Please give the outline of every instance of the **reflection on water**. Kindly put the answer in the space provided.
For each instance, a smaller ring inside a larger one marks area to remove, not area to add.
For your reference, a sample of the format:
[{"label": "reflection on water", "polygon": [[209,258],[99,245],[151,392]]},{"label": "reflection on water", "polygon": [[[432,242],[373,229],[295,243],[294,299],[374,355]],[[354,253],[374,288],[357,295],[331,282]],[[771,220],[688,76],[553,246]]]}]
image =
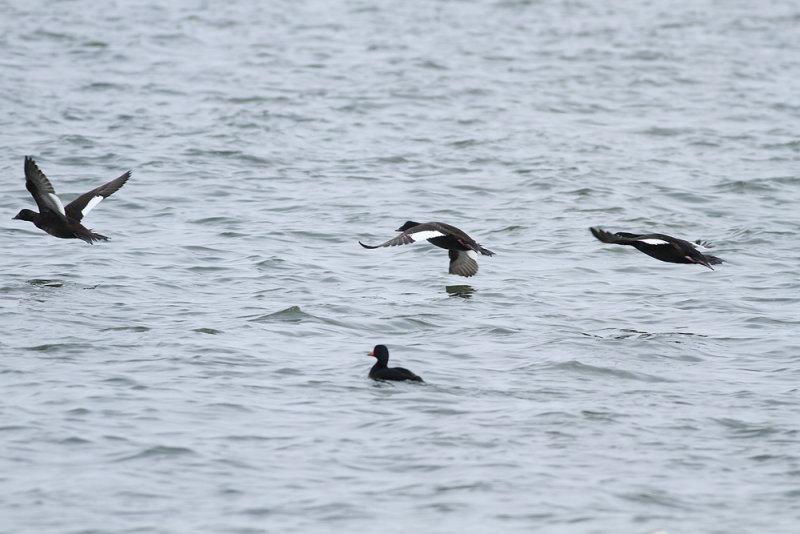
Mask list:
[{"label": "reflection on water", "polygon": [[466,285],[452,285],[450,286],[446,286],[446,291],[450,296],[459,297],[467,299],[471,298],[472,294],[476,291],[472,286]]},{"label": "reflection on water", "polygon": [[35,286],[58,287],[63,287],[63,282],[59,280],[43,279],[32,279],[27,281],[28,284]]}]

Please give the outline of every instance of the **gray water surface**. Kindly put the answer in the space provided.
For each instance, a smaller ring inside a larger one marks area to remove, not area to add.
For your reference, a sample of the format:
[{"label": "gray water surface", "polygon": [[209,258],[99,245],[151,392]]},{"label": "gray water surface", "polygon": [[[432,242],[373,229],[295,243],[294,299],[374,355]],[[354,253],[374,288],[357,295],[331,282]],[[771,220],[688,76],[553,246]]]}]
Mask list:
[{"label": "gray water surface", "polygon": [[[0,533],[521,532],[566,533],[796,533],[800,522],[800,390],[800,253],[798,247],[800,184],[800,9],[795,2],[638,2],[473,1],[113,2],[35,0],[0,3],[0,208],[4,246],[0,306]],[[24,187],[23,155],[32,155],[66,202],[132,168],[132,180],[85,218],[86,225],[112,239],[96,246],[54,238],[11,216],[35,205]],[[408,219],[454,223],[498,255],[480,258],[476,278],[447,275],[447,252],[427,244],[365,251],[356,242],[381,243]],[[605,245],[591,237],[588,226],[711,240],[726,263],[714,269],[659,262],[629,247]],[[425,377],[425,385],[368,381],[369,351],[378,342],[390,347],[392,361]]]}]

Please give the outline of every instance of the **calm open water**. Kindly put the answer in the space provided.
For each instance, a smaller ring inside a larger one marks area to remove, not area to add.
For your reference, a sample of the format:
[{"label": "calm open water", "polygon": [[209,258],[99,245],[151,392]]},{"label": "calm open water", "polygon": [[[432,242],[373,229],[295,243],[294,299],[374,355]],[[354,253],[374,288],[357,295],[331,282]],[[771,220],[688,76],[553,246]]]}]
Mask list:
[{"label": "calm open water", "polygon": [[[3,250],[0,313],[0,533],[258,533],[287,532],[795,533],[800,531],[800,255],[797,236],[800,225],[800,7],[793,1],[744,2],[366,1],[91,2],[86,0],[0,1],[0,194]],[[23,155],[32,155],[66,201],[132,168],[133,179],[86,218],[86,225],[113,239],[97,246],[52,237],[11,216],[34,204],[24,187]],[[462,228],[497,255],[479,258],[480,274],[469,279],[447,275],[447,252],[427,244],[365,251],[356,242],[382,243],[407,219],[444,221]],[[661,263],[629,247],[604,245],[589,235],[588,226],[711,240],[727,263],[716,269]],[[389,345],[393,362],[423,375],[427,384],[374,383],[365,377],[374,360],[365,355],[377,342]]]}]

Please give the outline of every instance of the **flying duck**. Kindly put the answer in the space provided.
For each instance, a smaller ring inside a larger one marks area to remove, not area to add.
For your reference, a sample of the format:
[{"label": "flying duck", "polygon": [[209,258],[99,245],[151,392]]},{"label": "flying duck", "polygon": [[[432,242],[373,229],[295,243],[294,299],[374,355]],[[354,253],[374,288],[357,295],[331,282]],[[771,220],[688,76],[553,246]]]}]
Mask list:
[{"label": "flying duck", "polygon": [[386,346],[382,345],[376,345],[373,350],[367,354],[374,357],[378,360],[369,371],[369,377],[375,380],[410,381],[424,382],[422,378],[407,369],[400,367],[395,367],[391,368],[387,367],[389,356],[389,352]]},{"label": "flying duck", "polygon": [[26,156],[24,162],[24,168],[26,179],[26,187],[33,197],[39,209],[39,213],[26,209],[21,210],[13,219],[19,219],[33,222],[36,226],[49,234],[59,238],[79,238],[90,244],[99,240],[107,241],[108,237],[93,232],[82,225],[81,220],[87,214],[101,201],[115,192],[123,186],[131,175],[130,171],[111,181],[80,196],[65,207],[57,195],[51,183],[40,170],[31,157]]},{"label": "flying duck", "polygon": [[589,228],[593,235],[599,240],[606,243],[629,245],[648,255],[665,262],[677,263],[698,264],[705,266],[713,270],[711,266],[723,263],[722,259],[715,256],[701,253],[697,247],[710,248],[712,244],[699,240],[694,243],[662,234],[636,234],[621,232],[613,233],[597,228]]},{"label": "flying duck", "polygon": [[430,222],[421,224],[413,221],[408,221],[397,230],[402,234],[379,245],[371,246],[358,241],[363,248],[371,249],[408,244],[423,240],[427,240],[434,245],[448,250],[450,260],[449,273],[467,277],[471,277],[478,272],[477,253],[490,256],[494,255],[494,252],[484,248],[464,232],[453,226],[439,222]]}]

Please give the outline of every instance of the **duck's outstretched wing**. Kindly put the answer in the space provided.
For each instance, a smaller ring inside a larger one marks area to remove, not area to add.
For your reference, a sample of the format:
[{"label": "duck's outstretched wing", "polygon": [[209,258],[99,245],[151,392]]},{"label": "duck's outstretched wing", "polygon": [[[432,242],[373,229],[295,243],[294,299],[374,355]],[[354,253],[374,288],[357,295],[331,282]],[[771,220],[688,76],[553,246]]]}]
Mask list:
[{"label": "duck's outstretched wing", "polygon": [[413,227],[407,230],[395,237],[381,244],[373,246],[367,245],[359,241],[362,247],[370,249],[403,245],[444,236],[448,234],[439,229],[434,228],[430,223],[425,223]]},{"label": "duck's outstretched wing", "polygon": [[407,234],[403,233],[381,244],[372,246],[372,245],[363,244],[360,240],[359,243],[362,247],[369,249],[374,249],[382,247],[387,247],[403,245],[413,243],[416,241]]},{"label": "duck's outstretched wing", "polygon": [[[600,241],[605,243],[616,244],[631,245],[635,242],[640,239],[640,235],[622,232],[612,233],[599,228],[590,227],[590,232]],[[650,244],[656,244],[655,242]]]},{"label": "duck's outstretched wing", "polygon": [[692,244],[695,248],[700,249],[700,248],[707,249],[713,248],[713,244],[708,241],[699,239],[695,240]]},{"label": "duck's outstretched wing", "polygon": [[633,245],[640,244],[652,246],[666,246],[675,247],[675,242],[680,241],[674,238],[659,234],[635,234],[624,232],[613,233],[597,228],[590,228],[591,233],[599,240],[605,243],[627,245]]},{"label": "duck's outstretched wing", "polygon": [[127,172],[115,179],[82,195],[70,203],[66,207],[66,214],[71,218],[79,221],[103,200],[121,188],[131,176],[131,170]]},{"label": "duck's outstretched wing", "polygon": [[26,187],[33,197],[41,213],[51,212],[66,220],[66,214],[65,209],[61,201],[55,192],[54,188],[45,175],[41,171],[30,156],[26,156],[24,162],[24,168],[26,179]]},{"label": "duck's outstretched wing", "polygon": [[478,265],[476,260],[477,256],[476,252],[471,250],[467,251],[463,251],[449,250],[450,265],[449,266],[449,273],[468,277],[474,276],[478,271]]}]

